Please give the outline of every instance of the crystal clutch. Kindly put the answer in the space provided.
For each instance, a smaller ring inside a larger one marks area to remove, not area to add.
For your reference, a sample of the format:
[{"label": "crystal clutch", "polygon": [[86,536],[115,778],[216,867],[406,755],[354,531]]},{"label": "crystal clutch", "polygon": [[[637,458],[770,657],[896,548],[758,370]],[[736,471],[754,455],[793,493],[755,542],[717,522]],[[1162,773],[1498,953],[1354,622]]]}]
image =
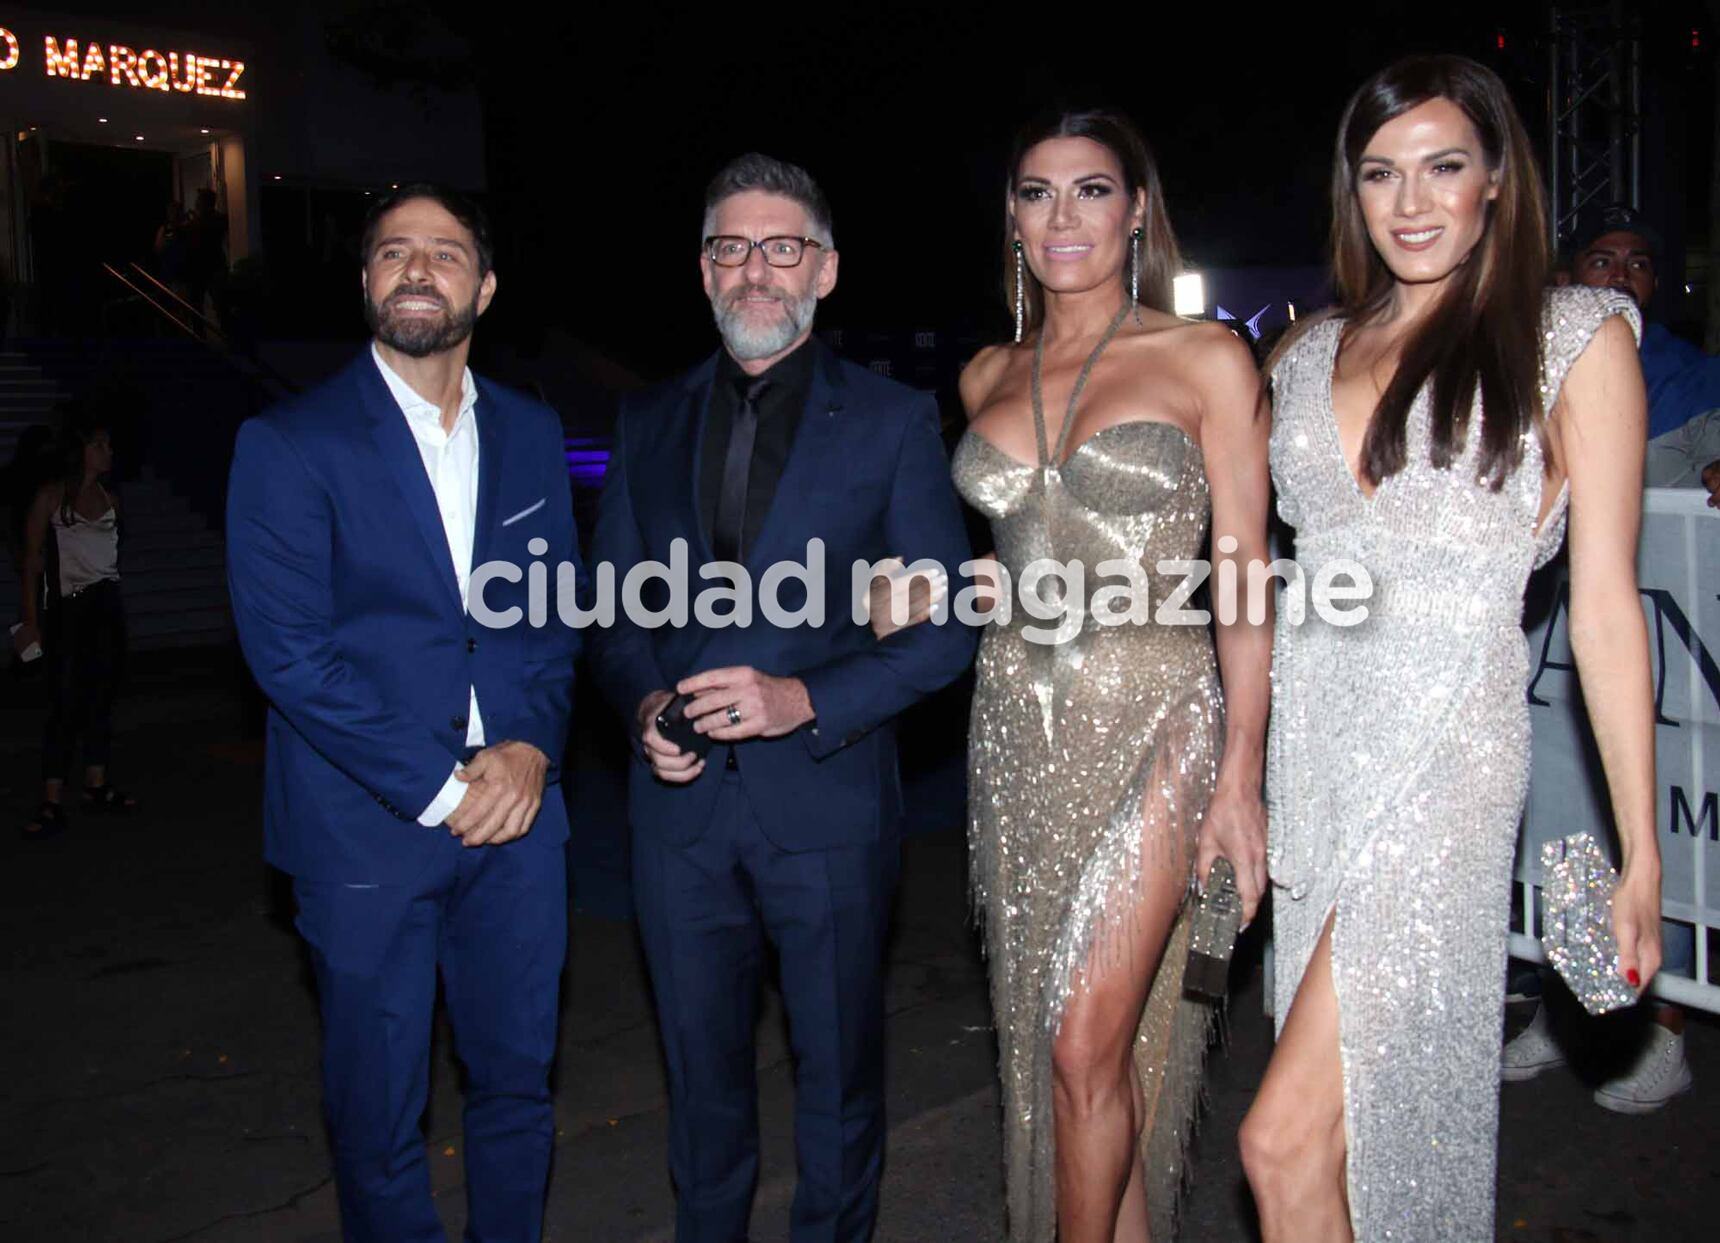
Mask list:
[{"label": "crystal clutch", "polygon": [[1191,920],[1189,951],[1184,977],[1184,993],[1192,997],[1213,1002],[1222,1001],[1227,993],[1230,962],[1240,927],[1242,910],[1233,868],[1229,861],[1220,856],[1211,866],[1204,889],[1200,892]]},{"label": "crystal clutch", "polygon": [[1635,1003],[1638,994],[1618,975],[1618,951],[1611,918],[1611,900],[1619,878],[1589,832],[1581,832],[1543,844],[1543,947],[1548,959],[1590,1014],[1602,1014]]}]

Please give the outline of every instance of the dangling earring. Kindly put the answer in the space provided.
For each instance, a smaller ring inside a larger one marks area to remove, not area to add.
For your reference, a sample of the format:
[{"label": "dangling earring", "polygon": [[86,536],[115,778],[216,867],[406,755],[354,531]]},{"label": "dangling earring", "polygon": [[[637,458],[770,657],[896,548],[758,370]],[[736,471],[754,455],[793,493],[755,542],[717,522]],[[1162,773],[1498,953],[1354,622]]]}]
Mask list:
[{"label": "dangling earring", "polygon": [[1023,338],[1024,322],[1024,285],[1025,269],[1022,242],[1017,238],[1013,243],[1015,266],[1014,291],[1015,331],[1014,341],[1019,344]]},{"label": "dangling earring", "polygon": [[1140,321],[1139,306],[1139,284],[1141,264],[1140,248],[1143,235],[1142,229],[1138,227],[1132,231],[1130,278],[1130,299],[1134,309],[1134,315],[1137,325]]}]

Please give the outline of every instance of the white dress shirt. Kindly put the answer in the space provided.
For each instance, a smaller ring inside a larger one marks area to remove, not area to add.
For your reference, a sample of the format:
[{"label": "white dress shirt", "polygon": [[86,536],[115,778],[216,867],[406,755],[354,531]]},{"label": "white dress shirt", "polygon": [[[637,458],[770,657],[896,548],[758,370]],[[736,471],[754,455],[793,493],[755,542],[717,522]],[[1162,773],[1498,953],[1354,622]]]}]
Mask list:
[{"label": "white dress shirt", "polygon": [[[373,342],[372,352],[378,369],[401,410],[416,443],[437,503],[463,606],[466,600],[473,553],[479,473],[479,443],[476,425],[476,388],[469,368],[463,372],[461,403],[452,432],[444,431],[440,406],[422,397],[385,362]],[[441,825],[460,803],[467,787],[454,775],[463,767],[457,763],[441,790],[417,820],[430,827]],[[486,745],[475,687],[470,688],[466,744],[472,748]]]}]

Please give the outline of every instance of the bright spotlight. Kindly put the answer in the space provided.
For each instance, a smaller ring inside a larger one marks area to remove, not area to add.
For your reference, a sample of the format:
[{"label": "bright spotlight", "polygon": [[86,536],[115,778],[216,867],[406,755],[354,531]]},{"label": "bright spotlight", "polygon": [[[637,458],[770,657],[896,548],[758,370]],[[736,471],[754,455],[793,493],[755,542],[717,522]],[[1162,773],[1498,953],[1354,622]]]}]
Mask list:
[{"label": "bright spotlight", "polygon": [[1205,309],[1204,285],[1201,275],[1196,272],[1186,272],[1174,278],[1173,285],[1174,311],[1179,316],[1198,318],[1204,315]]}]

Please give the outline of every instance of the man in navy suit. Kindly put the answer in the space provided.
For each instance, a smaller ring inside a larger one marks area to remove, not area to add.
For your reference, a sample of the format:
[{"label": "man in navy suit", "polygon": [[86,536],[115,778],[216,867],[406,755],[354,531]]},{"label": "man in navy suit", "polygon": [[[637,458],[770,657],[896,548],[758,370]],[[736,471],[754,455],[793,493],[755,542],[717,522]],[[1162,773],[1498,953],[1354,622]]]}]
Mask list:
[{"label": "man in navy suit", "polygon": [[[496,291],[488,226],[472,203],[430,186],[408,186],[380,202],[365,225],[363,289],[374,342],[335,378],[245,424],[237,443],[228,500],[229,577],[239,640],[268,701],[265,858],[293,876],[299,928],[310,950],[322,1009],[324,1091],[345,1239],[397,1243],[446,1239],[431,1199],[422,1130],[438,969],[467,1082],[463,1143],[471,1241],[539,1239],[554,1130],[548,1086],[566,941],[565,806],[557,786],[569,715],[578,632],[559,624],[486,629],[466,607],[472,568],[496,561],[577,561],[560,421],[546,406],[473,377],[466,365],[471,331]],[[526,604],[526,589],[492,577],[482,596],[492,615]]]},{"label": "man in navy suit", "polygon": [[[767,944],[777,955],[796,1068],[797,1185],[790,1234],[795,1243],[866,1240],[873,1229],[884,1146],[882,951],[898,867],[901,797],[892,720],[906,707],[959,676],[973,655],[974,635],[959,624],[919,624],[880,640],[852,618],[850,564],[933,558],[952,576],[969,553],[931,398],[841,360],[810,335],[816,304],[835,286],[838,262],[825,198],[804,169],[752,154],[725,167],[708,189],[701,268],[724,348],[689,374],[625,405],[618,419],[592,557],[613,564],[618,579],[645,561],[670,562],[679,540],[699,559],[740,565],[756,583],[774,563],[809,565],[809,541],[821,540],[828,574],[781,580],[776,602],[822,620],[719,626],[712,617],[677,627],[643,627],[626,618],[592,635],[595,675],[637,733],[630,787],[634,898],[655,992],[671,1087],[670,1163],[677,1196],[677,1243],[737,1243],[745,1239],[758,1169],[754,1036],[758,985]],[[663,738],[654,721],[676,695],[692,696],[685,714],[714,746],[703,759]]]}]

